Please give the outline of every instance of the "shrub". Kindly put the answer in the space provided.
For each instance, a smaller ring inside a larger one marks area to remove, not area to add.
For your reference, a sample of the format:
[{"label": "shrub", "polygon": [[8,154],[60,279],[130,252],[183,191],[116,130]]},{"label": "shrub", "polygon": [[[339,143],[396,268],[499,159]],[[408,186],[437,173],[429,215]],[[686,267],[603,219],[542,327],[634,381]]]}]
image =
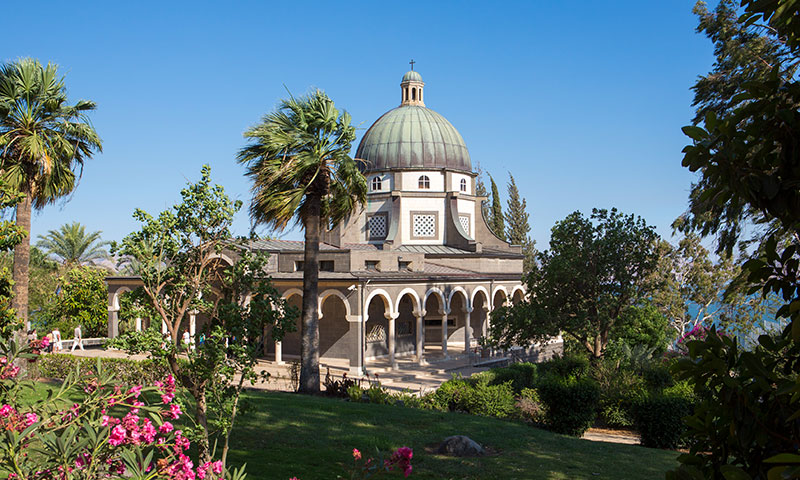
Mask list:
[{"label": "shrub", "polygon": [[[514,392],[518,394],[524,389],[533,387],[537,378],[537,364],[527,363],[515,363],[507,367],[495,368],[484,374],[477,379],[489,378],[488,385],[498,385],[511,381]],[[474,374],[472,378],[476,377]]]},{"label": "shrub", "polygon": [[654,365],[643,370],[643,377],[646,385],[649,389],[657,392],[661,392],[665,389],[674,385],[674,380],[672,375],[669,370],[669,366],[665,364],[666,365]]},{"label": "shrub", "polygon": [[474,385],[467,389],[463,394],[458,405],[459,409],[475,415],[487,416],[501,418],[505,418],[513,415],[516,410],[515,406],[516,402],[513,389],[510,381],[505,383],[497,385],[491,385],[482,382]]},{"label": "shrub", "polygon": [[641,437],[641,444],[646,447],[675,449],[679,446],[686,429],[682,418],[692,414],[692,404],[691,399],[675,393],[670,394],[655,394],[639,400],[633,407],[635,426]]},{"label": "shrub", "polygon": [[433,395],[432,401],[436,409],[441,410],[451,410],[449,411],[463,410],[463,408],[459,408],[463,403],[463,398],[471,385],[463,378],[455,376],[442,384]]},{"label": "shrub", "polygon": [[600,392],[600,405],[599,414],[601,423],[607,426],[616,427],[631,427],[633,423],[632,406],[637,398],[647,395],[647,388],[643,377],[638,373],[628,369],[614,367],[603,362],[595,371],[595,376]]},{"label": "shrub", "polygon": [[364,389],[356,384],[352,384],[347,389],[347,394],[351,402],[363,402]]},{"label": "shrub", "polygon": [[370,403],[379,404],[385,404],[390,403],[391,396],[387,390],[378,382],[374,382],[376,383],[371,384],[369,388],[365,390]]},{"label": "shrub", "polygon": [[[152,359],[140,360],[135,360],[124,358],[104,358],[102,362],[104,370],[114,376],[115,380],[127,385],[134,385],[143,383],[152,384],[170,373],[168,367]],[[53,378],[62,380],[79,366],[84,375],[97,375],[97,359],[78,357],[66,354],[50,354],[40,356],[35,363],[40,377]]]},{"label": "shrub", "polygon": [[538,425],[543,425],[545,422],[546,410],[543,403],[540,398],[538,393],[535,389],[527,388],[521,391],[517,401],[516,406],[518,413],[522,419]]},{"label": "shrub", "polygon": [[537,390],[540,397],[546,408],[545,423],[547,428],[555,432],[575,436],[580,436],[592,425],[599,407],[600,394],[598,386],[593,380],[586,378],[577,379],[573,377],[567,378],[562,378],[551,375],[540,381]]},{"label": "shrub", "polygon": [[584,356],[569,356],[565,357],[555,357],[538,365],[538,372],[539,376],[553,375],[561,378],[574,377],[579,378],[584,376],[589,372],[590,364],[588,359]]}]

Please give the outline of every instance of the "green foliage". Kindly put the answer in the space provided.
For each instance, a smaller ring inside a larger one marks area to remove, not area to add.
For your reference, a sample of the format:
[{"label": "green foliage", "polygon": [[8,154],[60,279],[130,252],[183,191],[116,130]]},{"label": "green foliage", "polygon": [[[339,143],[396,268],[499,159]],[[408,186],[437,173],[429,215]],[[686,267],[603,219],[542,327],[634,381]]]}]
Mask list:
[{"label": "green foliage", "polygon": [[[766,460],[781,452],[789,452],[796,448],[796,439],[800,437],[800,424],[791,418],[796,410],[796,401],[793,397],[793,390],[799,381],[800,363],[800,346],[786,338],[775,339],[765,334],[759,338],[760,345],[752,351],[742,351],[735,339],[711,332],[704,341],[693,341],[689,343],[690,358],[679,360],[674,368],[679,377],[692,383],[697,402],[693,415],[687,419],[690,452],[681,458],[682,463],[681,472],[697,472],[710,478],[725,465],[735,465],[752,478],[766,478],[772,465]],[[677,386],[672,391],[686,388]]]},{"label": "green foliage", "polygon": [[470,414],[503,418],[511,416],[515,413],[515,403],[514,392],[510,382],[490,385],[487,377],[480,377],[476,380],[454,377],[441,385],[436,391],[432,399],[434,409],[466,412]]},{"label": "green foliage", "polygon": [[549,360],[538,365],[539,376],[543,377],[548,375],[557,377],[568,378],[572,377],[579,378],[585,377],[589,373],[590,367],[590,362],[586,356],[569,356],[559,357],[557,356]]},{"label": "green foliage", "polygon": [[64,224],[57,230],[51,230],[44,236],[40,235],[37,246],[48,254],[58,257],[64,265],[69,266],[92,264],[100,260],[109,259],[108,252],[102,247],[111,243],[99,240],[102,232],[98,231],[87,233],[84,226],[77,222],[68,224]]},{"label": "green foliage", "polygon": [[544,425],[546,420],[546,409],[536,389],[530,388],[526,388],[521,391],[516,404],[519,416],[523,419],[537,425]]},{"label": "green foliage", "polygon": [[588,378],[561,378],[550,374],[537,384],[537,391],[546,408],[545,421],[547,428],[557,433],[580,437],[594,422],[600,403],[600,392],[596,383]]},{"label": "green foliage", "polygon": [[498,189],[496,183],[490,175],[491,191],[492,196],[491,207],[491,219],[490,228],[495,235],[499,238],[505,240],[506,236],[504,222],[504,216],[502,210],[502,205]]},{"label": "green foliage", "polygon": [[521,245],[525,257],[523,265],[523,275],[527,275],[532,270],[536,257],[535,242],[529,237],[530,229],[529,216],[527,212],[526,200],[520,196],[514,177],[509,173],[510,180],[508,186],[508,197],[507,210],[505,214],[505,219],[507,227],[507,239],[513,245]]},{"label": "green foliage", "polygon": [[91,267],[75,267],[66,272],[62,280],[61,292],[57,297],[54,305],[44,315],[37,317],[37,323],[49,331],[57,327],[65,338],[71,338],[74,329],[77,325],[81,325],[84,338],[103,337],[107,335],[107,320],[108,316],[107,305],[107,288],[104,281],[107,272]]},{"label": "green foliage", "polygon": [[[168,367],[162,362],[150,359],[142,360],[136,360],[125,358],[105,358],[102,363],[103,368],[108,374],[112,374],[115,380],[125,385],[153,384],[154,382],[163,380],[169,373]],[[67,354],[47,354],[39,357],[36,362],[35,367],[40,377],[64,380],[74,371],[80,371],[82,376],[94,375],[98,373],[96,359],[75,356]]]},{"label": "green foliage", "polygon": [[646,383],[640,371],[636,371],[625,365],[619,365],[610,359],[605,359],[593,370],[593,376],[596,380],[600,391],[599,420],[604,425],[614,427],[631,427],[633,423],[632,406],[638,398],[647,395]]},{"label": "green foliage", "polygon": [[[519,394],[524,389],[534,387],[537,379],[538,364],[527,363],[515,363],[503,368],[494,368],[489,371],[494,376],[487,382],[491,385],[504,384],[510,382],[515,393]],[[471,377],[476,379],[476,374]]]},{"label": "green foliage", "polygon": [[641,218],[622,214],[615,209],[610,211],[594,209],[590,218],[586,218],[579,212],[574,212],[553,227],[550,242],[551,250],[538,254],[538,264],[527,278],[529,298],[512,307],[498,308],[492,314],[492,341],[500,346],[525,345],[535,341],[542,341],[562,333],[576,341],[595,358],[602,357],[612,331],[622,322],[621,313],[631,306],[641,304],[647,292],[648,278],[657,266],[656,244],[657,236],[653,227],[646,224]]},{"label": "green foliage", "polygon": [[690,398],[673,394],[656,394],[641,398],[634,404],[633,409],[636,429],[640,435],[641,443],[645,447],[674,449],[681,445],[686,428],[682,419],[692,413],[692,403]]},{"label": "green foliage", "polygon": [[619,342],[629,346],[646,346],[655,354],[662,354],[675,338],[674,332],[671,328],[667,317],[661,313],[657,307],[647,302],[642,305],[634,305],[624,310],[620,316],[619,322],[611,332],[611,342]]}]

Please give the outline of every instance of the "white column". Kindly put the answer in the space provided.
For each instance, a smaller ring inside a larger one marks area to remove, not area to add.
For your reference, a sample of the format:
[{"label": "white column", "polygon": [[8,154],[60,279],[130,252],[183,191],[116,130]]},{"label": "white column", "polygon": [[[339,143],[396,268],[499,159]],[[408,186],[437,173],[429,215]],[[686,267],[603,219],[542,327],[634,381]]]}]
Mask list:
[{"label": "white column", "polygon": [[275,362],[280,365],[284,364],[284,363],[282,359],[282,342],[280,341],[276,341],[275,344]]},{"label": "white column", "polygon": [[469,359],[471,343],[471,337],[470,333],[471,325],[471,315],[472,309],[465,309],[465,336],[464,334],[465,340],[465,352]]},{"label": "white column", "polygon": [[138,316],[135,320],[136,330],[138,332],[142,331],[142,319],[139,317]]},{"label": "white column", "polygon": [[161,324],[162,322],[162,330],[161,328],[162,334],[169,332],[168,331],[168,330],[166,322],[162,319]]},{"label": "white column", "polygon": [[426,313],[423,309],[422,311],[414,311],[413,314],[416,319],[416,352],[417,360],[418,364],[423,365],[424,341],[424,317]]},{"label": "white column", "polygon": [[361,376],[363,373],[363,352],[361,347],[362,343],[363,330],[362,325],[362,317],[359,315],[347,315],[346,319],[348,323],[351,339],[354,343],[351,348],[353,348],[349,356],[349,374],[354,377]]},{"label": "white column", "polygon": [[441,310],[442,318],[442,324],[441,328],[442,336],[442,353],[443,357],[447,357],[447,348],[448,326],[448,314],[451,313],[447,310]]},{"label": "white column", "polygon": [[108,312],[108,338],[116,338],[119,334],[119,326],[118,315],[119,309],[112,309],[115,307],[109,307]]},{"label": "white column", "polygon": [[385,313],[385,316],[388,320],[388,342],[389,356],[391,368],[397,368],[396,357],[395,359],[396,349],[396,320],[400,314],[397,313]]},{"label": "white column", "polygon": [[189,329],[190,339],[194,339],[196,331],[196,313],[194,312],[190,313],[189,322]]}]

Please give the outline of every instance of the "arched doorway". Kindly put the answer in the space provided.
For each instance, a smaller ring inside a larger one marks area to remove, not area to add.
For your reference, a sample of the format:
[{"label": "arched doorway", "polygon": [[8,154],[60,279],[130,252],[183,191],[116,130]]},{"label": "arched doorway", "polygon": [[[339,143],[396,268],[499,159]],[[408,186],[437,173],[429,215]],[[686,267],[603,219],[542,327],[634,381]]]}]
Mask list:
[{"label": "arched doorway", "polygon": [[471,323],[471,312],[468,298],[465,291],[459,288],[451,292],[449,303],[450,317],[453,317],[453,329],[448,332],[448,343],[461,348],[465,352],[469,351],[474,335]]},{"label": "arched doorway", "polygon": [[389,354],[389,320],[386,315],[391,313],[391,309],[388,297],[381,293],[374,295],[368,302],[366,307],[367,315],[367,319],[365,323],[365,360],[373,360],[378,358],[385,357]]},{"label": "arched doorway", "polygon": [[319,333],[320,340],[319,349],[320,357],[333,358],[349,358],[351,346],[347,343],[347,335],[349,331],[349,324],[347,321],[347,306],[344,302],[343,298],[335,294],[327,294],[324,292],[322,298],[322,302],[320,310]]},{"label": "arched doorway", "polygon": [[443,294],[438,288],[431,288],[426,294],[423,303],[423,309],[425,313],[423,324],[424,343],[427,355],[442,355],[446,354],[447,346],[447,337],[446,333],[449,326],[454,325],[453,320],[447,316],[447,323],[444,322],[445,314],[445,299]]}]

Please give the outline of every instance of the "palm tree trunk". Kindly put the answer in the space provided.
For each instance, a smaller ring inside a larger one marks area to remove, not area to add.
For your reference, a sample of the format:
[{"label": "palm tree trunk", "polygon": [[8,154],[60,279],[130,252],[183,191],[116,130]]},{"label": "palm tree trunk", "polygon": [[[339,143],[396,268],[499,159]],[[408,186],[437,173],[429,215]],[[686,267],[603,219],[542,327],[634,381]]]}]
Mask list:
[{"label": "palm tree trunk", "polygon": [[311,195],[308,199],[308,208],[304,219],[305,235],[303,284],[301,335],[301,366],[299,384],[299,392],[313,394],[320,393],[319,350],[318,307],[318,288],[319,266],[318,256],[319,252],[320,232],[321,199],[319,195]]},{"label": "palm tree trunk", "polygon": [[17,317],[21,323],[20,328],[25,330],[28,317],[30,243],[31,212],[32,206],[30,196],[30,189],[26,189],[29,191],[22,191],[25,197],[16,207],[16,224],[25,231],[26,235],[22,242],[14,248],[13,283],[13,296],[12,305],[16,312]]}]

